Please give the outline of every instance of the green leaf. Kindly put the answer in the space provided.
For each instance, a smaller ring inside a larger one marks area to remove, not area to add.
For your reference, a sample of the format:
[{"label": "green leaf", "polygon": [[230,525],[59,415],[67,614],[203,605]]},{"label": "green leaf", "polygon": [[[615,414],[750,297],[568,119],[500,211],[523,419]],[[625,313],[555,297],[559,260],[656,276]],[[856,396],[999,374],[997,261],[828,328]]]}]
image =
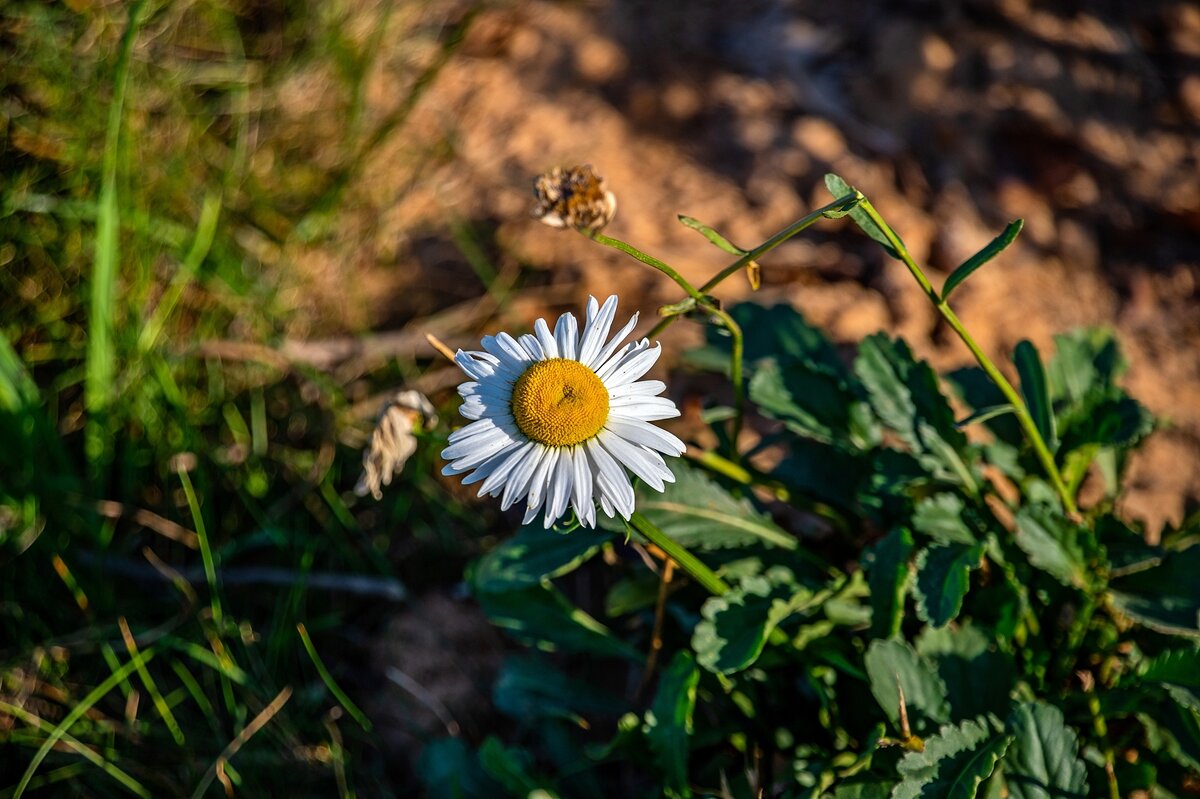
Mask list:
[{"label": "green leaf", "polygon": [[493,701],[496,709],[516,720],[529,720],[549,717],[566,719],[578,723],[585,714],[616,714],[624,707],[620,700],[601,691],[597,685],[567,676],[544,659],[536,656],[510,657],[504,664],[493,686]]},{"label": "green leaf", "polygon": [[1021,231],[1024,223],[1022,219],[1017,219],[1007,225],[1004,231],[982,249],[959,266],[947,279],[943,287],[941,294],[943,300],[947,299],[955,288],[964,281],[976,270],[998,255],[1014,241]]},{"label": "green leaf", "polygon": [[890,796],[893,784],[889,781],[885,781],[866,779],[851,778],[850,780],[838,783],[832,794],[832,799],[886,799]]},{"label": "green leaf", "polygon": [[788,454],[770,471],[770,477],[782,483],[790,490],[853,513],[857,506],[858,490],[870,472],[874,459],[833,444],[824,443],[809,438],[793,437],[788,443]]},{"label": "green leaf", "polygon": [[650,750],[654,753],[663,777],[665,797],[691,797],[688,776],[688,758],[693,727],[693,715],[696,703],[696,691],[700,674],[691,655],[684,651],[676,654],[660,679],[658,691],[647,715],[646,737]]},{"label": "green leaf", "polygon": [[938,628],[926,628],[916,640],[916,649],[919,654],[935,664],[937,673],[947,686],[952,722],[992,714],[1002,716],[1006,714],[1010,703],[1009,697],[1015,681],[1015,666],[1011,654],[998,650],[993,642],[994,634],[990,631],[986,634],[971,623],[959,626]]},{"label": "green leaf", "polygon": [[1194,771],[1200,771],[1200,714],[1175,702],[1167,701],[1154,702],[1143,696],[1139,704],[1141,711],[1137,713],[1137,717],[1146,729],[1148,751],[1166,753],[1179,764]]},{"label": "green leaf", "polygon": [[613,538],[613,532],[608,530],[580,528],[567,533],[545,528],[540,524],[525,525],[513,536],[479,559],[473,566],[472,581],[476,591],[494,593],[539,585],[543,580],[557,577],[572,571],[595,554],[602,546]]},{"label": "green leaf", "polygon": [[685,226],[699,232],[714,245],[727,253],[735,255],[745,255],[748,251],[737,246],[728,241],[725,237],[712,228],[691,217],[680,214],[676,217]]},{"label": "green leaf", "polygon": [[645,570],[639,571],[616,582],[610,590],[605,600],[605,616],[613,618],[650,607],[655,604],[660,584],[660,577],[652,572]]},{"label": "green leaf", "polygon": [[461,738],[441,738],[428,742],[421,752],[415,771],[428,796],[449,797],[453,799],[490,799],[500,794],[503,789],[483,769],[476,756]]},{"label": "green leaf", "polygon": [[889,638],[898,634],[904,610],[904,598],[909,579],[909,568],[908,561],[914,547],[912,535],[906,528],[896,528],[864,553],[863,562],[870,588],[872,614],[870,638]]},{"label": "green leaf", "polygon": [[38,392],[37,387],[25,366],[1,330],[0,332],[0,411],[17,412],[38,403]]},{"label": "green leaf", "polygon": [[560,592],[547,584],[519,590],[494,593],[475,591],[475,597],[493,624],[508,631],[516,637],[545,649],[584,652],[605,656],[621,657],[640,662],[643,656],[634,648],[614,636],[608,628],[583,611],[571,604]]},{"label": "green leaf", "polygon": [[1147,664],[1141,675],[1140,681],[1146,683],[1157,683],[1163,685],[1174,700],[1195,712],[1200,712],[1200,649],[1193,648],[1166,651]]},{"label": "green leaf", "polygon": [[638,491],[638,510],[663,532],[687,549],[706,550],[742,547],[757,543],[790,550],[798,549],[798,540],[773,522],[769,516],[755,509],[748,498],[736,498],[699,469],[679,460],[671,464],[677,481],[667,485],[661,494],[643,486]]},{"label": "green leaf", "polygon": [[898,640],[874,640],[869,647],[864,660],[872,693],[894,726],[898,724],[900,713],[899,688],[903,689],[908,716],[914,731],[920,732],[947,720],[949,716],[946,685],[936,673],[931,663],[922,657],[906,642]]},{"label": "green leaf", "polygon": [[1037,350],[1031,342],[1022,339],[1016,346],[1013,357],[1020,379],[1021,392],[1037,429],[1043,440],[1052,451],[1057,447],[1057,440],[1054,417],[1049,396],[1045,372]]},{"label": "green leaf", "polygon": [[871,406],[882,423],[896,432],[911,449],[921,463],[939,479],[964,485],[972,490],[976,488],[975,480],[963,458],[968,446],[965,436],[957,429],[950,406],[940,391],[938,378],[926,363],[916,360],[907,344],[902,339],[892,340],[880,332],[861,341],[854,369],[867,390]]},{"label": "green leaf", "polygon": [[[849,215],[866,234],[878,243],[894,258],[899,260],[900,256],[878,224],[860,207],[856,206],[849,211]],[[836,198],[857,194],[857,190],[836,174],[828,173],[825,177],[825,183],[829,192]],[[892,231],[893,236],[900,242],[899,236]]]},{"label": "green leaf", "polygon": [[1004,760],[1005,776],[1011,799],[1067,799],[1088,796],[1088,787],[1085,765],[1079,757],[1077,736],[1074,730],[1066,725],[1062,713],[1057,707],[1041,702],[1026,702],[1016,706],[1007,718],[1007,730],[1013,737],[1013,745]]},{"label": "green leaf", "polygon": [[980,784],[992,774],[998,760],[1003,757],[1012,740],[1009,736],[996,734],[984,721],[968,720],[956,725],[943,725],[936,734],[925,741],[924,751],[908,753],[896,766],[903,779],[892,792],[892,799],[974,799]]},{"label": "green leaf", "polygon": [[1162,633],[1200,638],[1200,575],[1200,545],[1193,545],[1184,551],[1165,551],[1161,564],[1111,581],[1109,588],[1113,606],[1140,624]]},{"label": "green leaf", "polygon": [[824,442],[834,442],[853,447],[863,445],[853,439],[851,424],[858,401],[839,374],[819,364],[805,361],[790,361],[786,369],[773,360],[767,360],[757,365],[749,384],[749,396],[756,406],[768,416],[784,422],[794,433]]},{"label": "green leaf", "polygon": [[812,591],[796,583],[792,572],[783,566],[772,566],[764,574],[743,578],[738,585],[722,596],[709,598],[702,607],[702,619],[693,630],[692,645],[699,664],[707,670],[721,674],[731,674],[750,666],[761,653],[769,635],[781,622],[821,598]]},{"label": "green leaf", "polygon": [[505,747],[497,737],[489,736],[482,744],[479,751],[479,760],[485,771],[498,782],[513,796],[550,799],[558,795],[550,790],[546,781],[531,774],[532,758],[529,753],[516,747]]},{"label": "green leaf", "polygon": [[969,587],[969,572],[979,567],[983,551],[982,545],[949,544],[929,546],[919,554],[916,561],[917,575],[915,590],[918,617],[936,627],[943,627],[957,616]]},{"label": "green leaf", "polygon": [[1086,556],[1080,538],[1082,530],[1051,507],[1044,505],[1033,505],[1022,508],[1016,515],[1017,532],[1015,536],[1016,543],[1027,555],[1033,566],[1049,574],[1065,585],[1080,588],[1087,586],[1087,569]]},{"label": "green leaf", "polygon": [[944,492],[930,496],[918,502],[914,510],[912,522],[915,529],[929,536],[939,543],[971,545],[978,543],[978,537],[968,526],[964,519],[965,504],[958,495]]}]

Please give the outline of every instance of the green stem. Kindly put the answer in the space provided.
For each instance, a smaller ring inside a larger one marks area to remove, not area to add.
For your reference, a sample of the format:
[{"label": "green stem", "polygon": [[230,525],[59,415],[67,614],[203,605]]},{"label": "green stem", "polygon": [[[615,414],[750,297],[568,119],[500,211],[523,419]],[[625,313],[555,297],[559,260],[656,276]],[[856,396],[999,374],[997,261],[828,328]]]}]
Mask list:
[{"label": "green stem", "polygon": [[860,200],[859,205],[878,227],[938,311],[974,356],[977,362],[1013,407],[1017,419],[1069,515],[1078,517],[1078,510],[1073,497],[1062,477],[1052,454],[1038,429],[1022,397],[973,339],[949,305],[938,293],[891,228],[882,218],[870,202],[865,197]]},{"label": "green stem", "polygon": [[[748,252],[719,272],[699,289],[700,294],[708,293],[730,276],[745,268],[747,264],[758,259],[823,218],[826,213],[836,210],[843,210],[858,199],[854,196],[847,195],[814,211],[776,233],[766,241]],[[676,316],[669,316],[659,321],[648,335],[652,338],[661,333],[664,329],[675,321]]]},{"label": "green stem", "polygon": [[730,377],[734,393],[734,416],[731,421],[731,449],[736,457],[737,451],[737,442],[742,428],[745,400],[744,395],[743,372],[744,338],[740,325],[727,312],[709,304],[703,305],[719,318],[730,333],[732,340],[730,362]]},{"label": "green stem", "polygon": [[[730,333],[732,340],[730,370],[734,393],[735,414],[731,426],[731,443],[736,453],[736,443],[740,433],[744,414],[743,360],[744,338],[740,327],[735,320],[697,289],[675,269],[661,260],[655,258],[620,240],[593,231],[585,234],[597,242],[621,251],[665,274],[680,286],[698,306],[710,312],[718,318]],[[652,330],[648,336],[652,337],[656,334]]]},{"label": "green stem", "polygon": [[593,231],[584,233],[597,242],[625,253],[638,260],[658,270],[673,280],[693,299],[699,303],[704,301],[704,295],[698,290],[675,269],[659,259],[655,258],[620,240]]},{"label": "green stem", "polygon": [[[1115,772],[1115,754],[1113,748],[1108,744],[1104,742],[1102,752],[1105,762],[1105,770],[1107,777],[1109,799],[1121,799],[1120,791]],[[1093,692],[1088,698],[1088,706],[1093,722],[1093,728],[1099,740],[1105,742],[1109,739],[1106,720],[1102,713],[1099,697]]]},{"label": "green stem", "polygon": [[658,547],[713,595],[722,596],[731,589],[717,574],[692,554],[662,531],[643,515],[635,511],[628,522],[629,527],[637,532],[650,543]]}]

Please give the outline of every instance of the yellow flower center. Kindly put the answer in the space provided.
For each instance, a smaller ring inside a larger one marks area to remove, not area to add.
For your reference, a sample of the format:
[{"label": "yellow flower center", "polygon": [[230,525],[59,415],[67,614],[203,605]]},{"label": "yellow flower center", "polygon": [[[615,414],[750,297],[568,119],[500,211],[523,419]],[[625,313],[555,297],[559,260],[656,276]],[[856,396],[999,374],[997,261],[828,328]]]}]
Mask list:
[{"label": "yellow flower center", "polygon": [[517,380],[513,389],[511,402],[514,419],[520,430],[531,440],[550,446],[570,446],[581,443],[597,435],[607,421],[609,410],[608,390],[594,371],[576,360],[557,358],[534,362]]}]

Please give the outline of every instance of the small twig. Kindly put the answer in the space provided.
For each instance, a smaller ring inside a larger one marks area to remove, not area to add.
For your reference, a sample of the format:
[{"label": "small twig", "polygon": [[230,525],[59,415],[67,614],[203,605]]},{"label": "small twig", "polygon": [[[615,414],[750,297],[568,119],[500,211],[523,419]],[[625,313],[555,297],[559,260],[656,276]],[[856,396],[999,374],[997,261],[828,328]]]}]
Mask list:
[{"label": "small twig", "polygon": [[674,574],[675,562],[666,557],[662,572],[656,602],[654,622],[650,647],[643,673],[635,694],[635,704],[638,704],[655,670],[659,654],[663,646],[662,633],[665,614],[665,606],[670,584]]},{"label": "small twig", "polygon": [[426,333],[425,337],[429,344],[439,353],[452,363],[456,363],[454,351],[449,348],[443,341],[431,333]]},{"label": "small twig", "polygon": [[106,518],[117,520],[128,513],[132,521],[165,537],[192,549],[198,549],[198,542],[195,532],[177,523],[144,508],[130,508],[122,503],[111,500],[101,500],[96,503],[97,513]]}]

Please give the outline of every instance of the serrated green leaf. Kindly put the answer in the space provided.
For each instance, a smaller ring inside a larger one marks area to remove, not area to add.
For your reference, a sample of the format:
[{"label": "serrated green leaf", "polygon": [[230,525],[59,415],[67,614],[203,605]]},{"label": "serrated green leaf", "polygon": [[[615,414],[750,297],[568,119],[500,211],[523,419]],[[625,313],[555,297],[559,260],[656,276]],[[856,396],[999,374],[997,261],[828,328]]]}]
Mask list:
[{"label": "serrated green leaf", "polygon": [[943,300],[948,298],[953,290],[970,276],[976,270],[998,255],[1014,241],[1021,231],[1024,223],[1022,219],[1017,219],[1007,225],[1004,231],[1000,234],[987,245],[957,268],[946,280],[941,295]]},{"label": "serrated green leaf", "polygon": [[938,544],[926,548],[918,555],[916,563],[917,575],[915,590],[918,617],[936,627],[943,627],[957,616],[969,587],[969,572],[979,567],[983,551],[982,545],[967,546],[962,544]]},{"label": "serrated green leaf", "polygon": [[[878,243],[894,258],[899,260],[900,256],[878,224],[860,207],[856,206],[849,211],[849,215],[866,234]],[[836,198],[855,194],[856,190],[840,177],[832,173],[827,173],[825,177],[825,183],[830,193]],[[892,232],[898,242],[900,240],[899,236]]]},{"label": "serrated green leaf", "polygon": [[916,651],[935,665],[937,673],[946,685],[951,712],[951,720],[958,721],[992,714],[1002,716],[1006,714],[1010,703],[1009,697],[1015,681],[1015,666],[1011,654],[996,649],[991,631],[986,635],[979,627],[969,624],[940,628],[926,628],[916,640]]},{"label": "serrated green leaf", "polygon": [[870,638],[891,638],[899,632],[904,609],[904,598],[909,580],[909,561],[914,545],[912,535],[906,528],[896,528],[864,553],[863,562],[869,584],[872,613]]},{"label": "serrated green leaf", "polygon": [[892,799],[974,799],[979,785],[992,774],[998,760],[1003,757],[1012,740],[1010,736],[997,734],[984,721],[968,720],[958,725],[941,726],[937,734],[926,740],[924,751],[908,753],[896,766],[903,779],[892,792]]},{"label": "serrated green leaf", "polygon": [[1195,712],[1200,712],[1200,649],[1191,648],[1166,651],[1146,665],[1139,680],[1145,683],[1155,683],[1163,685],[1175,701]]},{"label": "serrated green leaf", "polygon": [[1112,580],[1109,587],[1112,603],[1115,608],[1141,624],[1162,633],[1200,638],[1200,575],[1200,544],[1181,551],[1165,551],[1160,565]]},{"label": "serrated green leaf", "polygon": [[492,696],[496,709],[514,719],[525,720],[544,718],[562,718],[577,722],[584,714],[614,714],[623,708],[623,703],[617,698],[607,694],[594,684],[573,678],[565,674],[543,658],[535,656],[523,656],[506,659],[493,687]]},{"label": "serrated green leaf", "polygon": [[1004,761],[1006,781],[1011,799],[1081,799],[1089,794],[1085,765],[1079,757],[1076,731],[1066,725],[1061,709],[1042,702],[1025,702],[1015,707],[1008,717],[1006,728],[1015,740]]},{"label": "serrated green leaf", "polygon": [[550,650],[559,649],[642,661],[641,653],[613,635],[609,629],[585,612],[571,604],[559,591],[547,584],[518,590],[494,593],[475,591],[475,598],[492,623],[508,631],[517,638]]},{"label": "serrated green leaf", "polygon": [[929,536],[939,543],[972,545],[978,542],[978,536],[968,527],[963,517],[965,506],[963,501],[958,495],[949,493],[939,493],[918,501],[914,510],[912,522],[916,530]]},{"label": "serrated green leaf", "polygon": [[906,642],[898,640],[874,640],[869,647],[864,661],[873,695],[893,725],[897,725],[900,717],[899,688],[903,689],[908,716],[914,731],[921,732],[949,719],[946,685],[937,674],[932,664],[921,656]]},{"label": "serrated green leaf", "polygon": [[851,425],[853,406],[858,402],[840,377],[829,369],[810,362],[791,362],[786,370],[773,360],[767,360],[757,365],[749,384],[749,396],[756,406],[768,416],[782,421],[797,434],[825,442],[835,442],[850,446],[862,446],[853,439]]},{"label": "serrated green leaf", "polygon": [[1036,347],[1027,340],[1022,340],[1016,346],[1013,357],[1020,379],[1020,388],[1027,407],[1037,429],[1043,440],[1052,451],[1057,447],[1057,438],[1054,417],[1050,400],[1045,372]]},{"label": "serrated green leaf", "polygon": [[1016,543],[1027,555],[1032,565],[1049,574],[1065,585],[1080,588],[1087,584],[1086,557],[1080,538],[1082,530],[1057,511],[1045,505],[1035,505],[1022,508],[1016,515],[1017,532],[1015,536]]},{"label": "serrated green leaf", "polygon": [[654,754],[663,777],[663,792],[666,797],[691,797],[688,776],[688,760],[697,690],[700,674],[692,657],[688,652],[678,652],[660,678],[658,690],[647,717],[646,736],[649,747]]},{"label": "serrated green leaf", "polygon": [[1200,771],[1200,714],[1177,703],[1165,700],[1156,702],[1142,695],[1139,704],[1140,711],[1136,715],[1146,729],[1148,749],[1153,752],[1164,752],[1181,765],[1191,770]]},{"label": "serrated green leaf", "polygon": [[692,645],[699,664],[707,670],[721,674],[730,674],[746,668],[758,658],[771,632],[788,617],[804,609],[819,596],[811,590],[796,583],[792,572],[784,567],[770,567],[763,575],[747,577],[723,596],[709,598],[702,607],[702,619],[693,630]]},{"label": "serrated green leaf", "polygon": [[637,509],[661,530],[687,549],[708,550],[740,547],[758,543],[789,550],[796,550],[799,544],[794,537],[775,524],[768,515],[755,509],[749,499],[735,497],[700,470],[682,461],[676,461],[671,465],[677,482],[667,484],[664,492],[660,493],[646,487],[639,488]]},{"label": "serrated green leaf", "polygon": [[590,558],[615,535],[610,530],[581,528],[565,533],[552,529],[546,529],[540,524],[525,525],[513,536],[479,559],[473,567],[472,582],[477,591],[493,593],[518,589],[538,585],[544,580],[560,576],[573,570]]},{"label": "serrated green leaf", "polygon": [[683,215],[677,215],[677,219],[685,226],[699,232],[714,245],[727,253],[735,255],[745,255],[748,251],[735,245],[711,227],[706,225],[691,217]]},{"label": "serrated green leaf", "polygon": [[854,367],[855,372],[866,389],[871,406],[882,423],[897,433],[923,465],[939,479],[964,485],[973,490],[976,482],[963,457],[968,448],[966,438],[956,426],[949,404],[940,391],[938,378],[926,363],[916,360],[905,342],[899,339],[893,341],[883,334],[876,334],[862,340]]}]

